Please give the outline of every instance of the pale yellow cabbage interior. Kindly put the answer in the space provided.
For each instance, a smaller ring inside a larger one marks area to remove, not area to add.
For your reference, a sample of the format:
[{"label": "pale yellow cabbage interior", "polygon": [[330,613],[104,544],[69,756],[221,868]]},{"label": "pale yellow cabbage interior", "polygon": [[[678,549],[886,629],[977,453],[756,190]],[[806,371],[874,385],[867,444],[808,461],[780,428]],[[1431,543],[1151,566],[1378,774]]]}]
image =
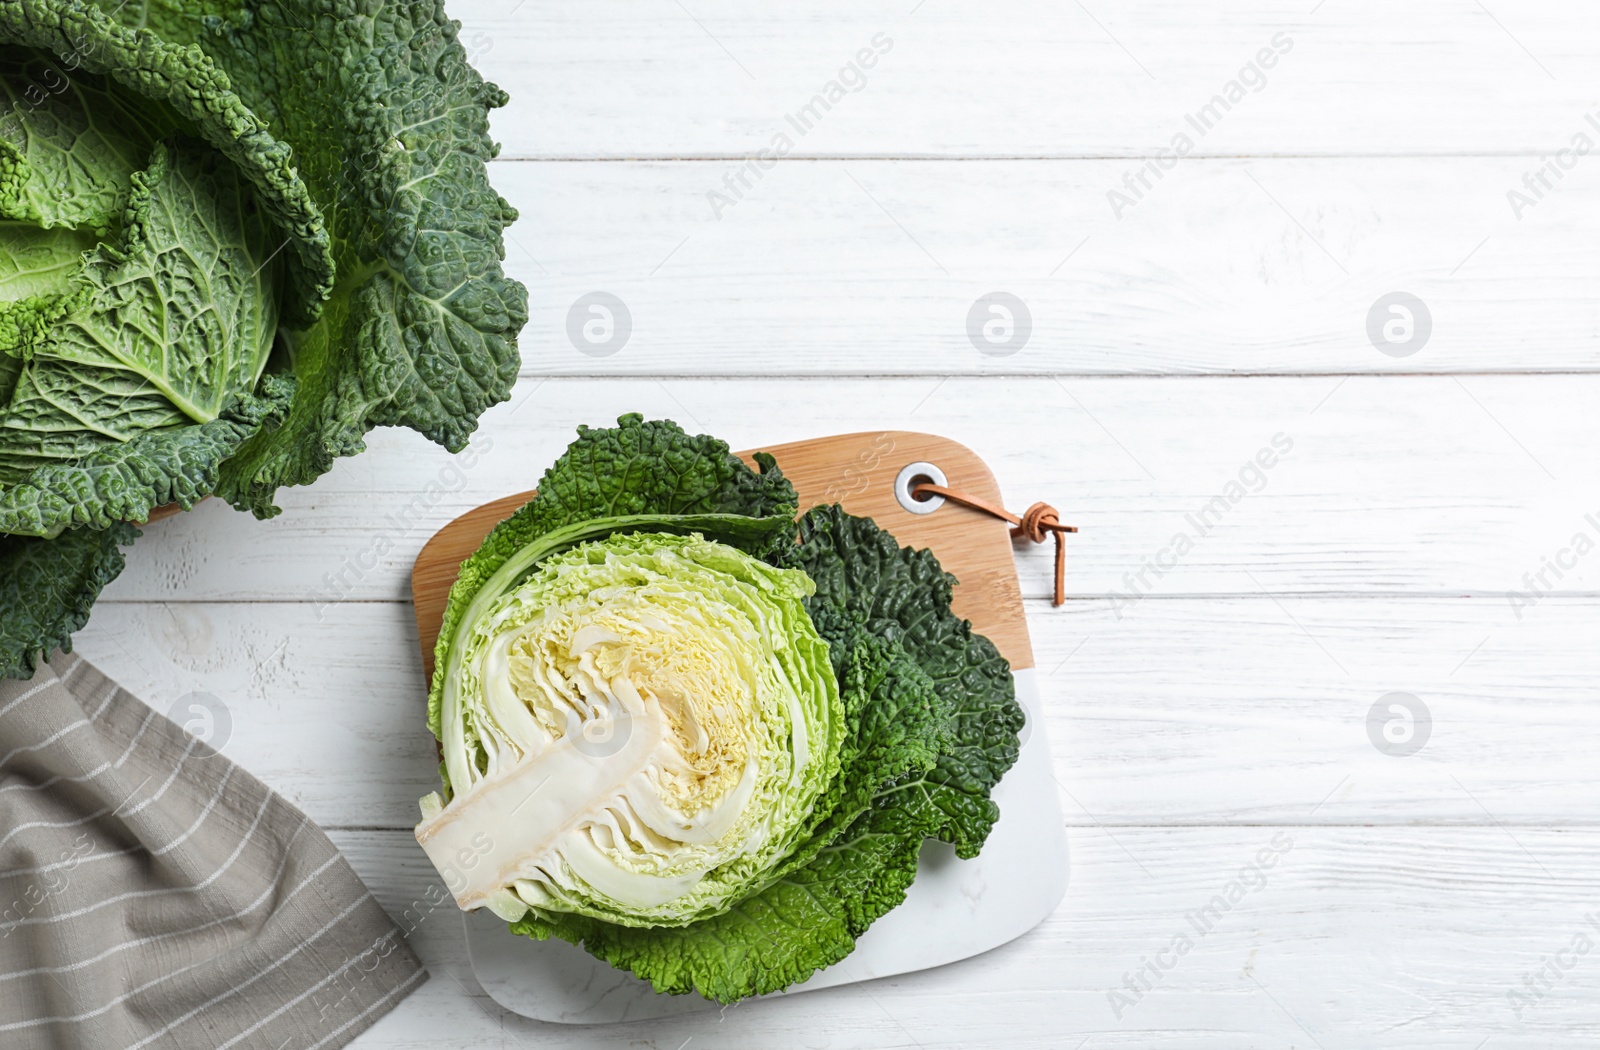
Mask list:
[{"label": "pale yellow cabbage interior", "polygon": [[[836,771],[843,715],[826,651],[802,605],[813,584],[802,572],[773,568],[733,548],[695,535],[634,534],[582,545],[549,560],[475,624],[460,670],[467,748],[448,770],[457,794],[447,806],[423,801],[426,818],[417,833],[443,872],[453,862],[458,902],[516,919],[527,909],[574,911],[636,925],[686,922],[722,909],[757,884],[763,871],[789,850],[816,797]],[[476,839],[482,848],[469,871],[452,858]]]}]

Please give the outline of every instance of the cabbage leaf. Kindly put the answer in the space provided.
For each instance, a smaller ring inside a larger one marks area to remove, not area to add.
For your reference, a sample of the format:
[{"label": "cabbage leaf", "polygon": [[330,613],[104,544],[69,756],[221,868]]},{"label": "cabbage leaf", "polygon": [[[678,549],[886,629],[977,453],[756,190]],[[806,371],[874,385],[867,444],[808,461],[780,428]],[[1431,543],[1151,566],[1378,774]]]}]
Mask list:
[{"label": "cabbage leaf", "polygon": [[0,677],[30,679],[36,671],[41,651],[71,650],[71,636],[87,622],[93,597],[125,567],[121,547],[132,543],[139,533],[129,524],[119,523],[105,530],[75,529],[51,540],[30,537],[0,536],[0,574],[31,600],[8,607],[0,622]]}]

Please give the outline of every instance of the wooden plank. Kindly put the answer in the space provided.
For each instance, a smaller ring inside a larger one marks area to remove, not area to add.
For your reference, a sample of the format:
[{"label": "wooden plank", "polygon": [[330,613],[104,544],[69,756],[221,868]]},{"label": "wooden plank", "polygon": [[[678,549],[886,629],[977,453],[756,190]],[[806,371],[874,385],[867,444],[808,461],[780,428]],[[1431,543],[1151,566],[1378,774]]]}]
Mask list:
[{"label": "wooden plank", "polygon": [[[1066,617],[1035,605],[1032,619],[1057,775],[1072,793],[1062,804],[1069,821],[1164,824],[1170,822],[1300,822],[1593,824],[1594,811],[1562,800],[1590,777],[1581,765],[1600,743],[1600,714],[1590,702],[1600,659],[1593,651],[1594,599],[1548,599],[1518,622],[1498,600],[1398,600],[1255,598],[1076,604]],[[1397,701],[1428,717],[1413,724],[1421,748],[1411,755],[1380,750],[1372,736],[1394,720]]]},{"label": "wooden plank", "polygon": [[[1074,602],[1060,610],[1036,600],[1028,608],[1044,715],[1069,825],[1321,823],[1332,824],[1507,823],[1593,826],[1600,809],[1600,783],[1591,773],[1600,733],[1592,683],[1600,678],[1600,648],[1593,645],[1600,600],[1549,598],[1517,620],[1495,599],[1256,598],[1144,600],[1128,608],[1105,600]],[[408,827],[417,820],[415,801],[437,786],[437,764],[424,722],[425,690],[411,610],[404,602],[333,604],[250,603],[102,603],[77,641],[78,650],[161,711],[191,691],[209,692],[229,707],[234,729],[223,750],[326,825]],[[1366,723],[1373,705],[1395,690],[1413,695],[1431,714],[1431,737],[1413,757],[1392,757],[1373,746]]]},{"label": "wooden plank", "polygon": [[[1600,181],[1580,165],[1529,206],[1514,209],[1507,196],[1540,161],[1500,156],[1475,158],[1187,159],[1142,189],[1131,161],[829,161],[780,163],[729,205],[716,203],[729,162],[497,163],[491,173],[497,189],[522,211],[507,237],[507,269],[530,287],[530,321],[522,337],[525,374],[1247,374],[1593,370],[1600,366],[1600,307],[1592,293],[1600,279]],[[1368,317],[1380,297],[1398,290],[1421,297],[1432,324],[1422,349],[1401,358],[1380,351],[1368,336]],[[967,318],[980,297],[1000,290],[1026,303],[1032,332],[1018,350],[973,340]],[[568,333],[578,299],[597,290],[618,296],[628,308],[630,335],[610,353]]]},{"label": "wooden plank", "polygon": [[[617,1046],[732,1048],[813,1044],[824,1022],[829,1046],[843,1050],[894,1047],[940,1050],[991,1045],[1000,1030],[1006,1045],[1041,1050],[1075,1046],[1223,1050],[1246,1046],[1380,1046],[1404,1050],[1487,1045],[1526,1049],[1570,1044],[1571,1034],[1600,1022],[1600,965],[1570,950],[1579,931],[1594,939],[1592,887],[1600,876],[1600,831],[1480,828],[1088,828],[1073,832],[1073,880],[1063,904],[1045,924],[1017,941],[973,960],[913,975],[691,1017],[589,1029],[540,1024],[508,1015],[482,993],[470,973],[457,917],[427,904],[438,877],[405,832],[341,833],[334,837],[389,911],[403,920],[434,977],[355,1045],[424,1049],[445,1045],[539,1046],[568,1050]],[[1202,935],[1187,919],[1238,879],[1264,848],[1273,862]],[[1119,1017],[1107,996],[1157,953],[1172,965]],[[1519,1016],[1507,995],[1558,953],[1571,967]],[[1193,945],[1181,958],[1171,950],[1179,933]]]},{"label": "wooden plank", "polygon": [[[1529,588],[1523,575],[1545,573],[1538,587],[1570,594],[1600,593],[1600,558],[1579,558],[1558,577],[1542,567],[1585,531],[1599,536],[1585,515],[1600,512],[1600,462],[1592,453],[1591,406],[1600,402],[1600,378],[1499,376],[1151,380],[845,380],[525,381],[512,403],[487,413],[477,452],[453,458],[408,431],[375,431],[367,454],[343,460],[313,487],[282,491],[283,515],[263,523],[215,502],[152,527],[130,551],[128,571],[105,593],[108,600],[400,600],[408,596],[408,572],[424,540],[451,519],[499,495],[530,489],[583,423],[599,426],[630,410],[673,419],[746,448],[837,432],[903,428],[945,434],[983,455],[1015,510],[1044,499],[1085,531],[1069,540],[1068,588],[1073,596],[1323,593],[1504,595]],[[1035,598],[1050,593],[1049,549],[1019,550],[1022,593]],[[1295,443],[1261,481],[1251,463],[1280,433]],[[1223,511],[1214,504],[1244,473],[1248,493]],[[1193,543],[1175,562],[1170,549],[1181,532]],[[1175,567],[1156,573],[1157,557]]]},{"label": "wooden plank", "polygon": [[[752,452],[767,450],[797,489],[801,513],[821,503],[838,503],[851,513],[874,519],[904,546],[932,550],[945,570],[959,581],[951,607],[958,616],[970,620],[975,631],[991,639],[1016,670],[1031,668],[1033,663],[1007,524],[948,501],[930,514],[913,514],[901,507],[895,492],[897,476],[905,462],[932,462],[942,469],[953,489],[996,504],[1003,502],[991,471],[975,453],[957,443],[932,435],[898,431],[827,436],[740,453],[753,466]],[[480,545],[491,529],[534,496],[531,490],[493,500],[453,520],[430,538],[418,555],[411,574],[411,587],[425,677],[432,679],[435,642],[459,564]]]},{"label": "wooden plank", "polygon": [[[511,93],[513,103],[493,121],[508,157],[739,156],[769,147],[780,132],[792,139],[791,155],[1091,156],[1149,154],[1187,131],[1199,151],[1228,154],[1546,152],[1563,145],[1592,106],[1600,17],[1592,6],[1565,0],[1533,0],[1511,7],[1424,0],[1401,5],[1365,0],[1320,5],[1289,0],[1192,4],[1177,0],[1101,0],[1080,5],[1031,0],[994,0],[983,5],[827,0],[777,10],[724,0],[693,0],[682,5],[630,0],[578,7],[541,0],[451,0],[450,13],[464,22],[462,38],[479,69]],[[1235,104],[1203,136],[1185,120],[1243,76]],[[801,110],[835,78],[843,88],[815,120]],[[845,70],[863,48],[880,52],[872,66]],[[1278,39],[1271,68],[1245,69]]]},{"label": "wooden plank", "polygon": [[409,827],[419,819],[416,801],[439,785],[437,760],[425,716],[425,696],[410,607],[399,603],[362,603],[320,609],[305,605],[253,604],[98,605],[73,648],[156,710],[185,723],[189,694],[206,694],[229,713],[229,736],[211,743],[323,825]]}]

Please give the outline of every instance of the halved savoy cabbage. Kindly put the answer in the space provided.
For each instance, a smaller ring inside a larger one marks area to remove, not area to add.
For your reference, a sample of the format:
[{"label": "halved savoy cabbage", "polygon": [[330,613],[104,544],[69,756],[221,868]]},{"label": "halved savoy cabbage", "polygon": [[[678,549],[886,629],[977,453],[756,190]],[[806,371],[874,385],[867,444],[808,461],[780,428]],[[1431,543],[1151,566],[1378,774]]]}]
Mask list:
[{"label": "halved savoy cabbage", "polygon": [[904,900],[926,838],[952,843],[960,857],[976,856],[999,814],[989,792],[1017,758],[1023,717],[1006,660],[949,609],[953,582],[929,552],[904,549],[872,521],[823,505],[796,519],[796,493],[769,456],[753,472],[721,442],[631,414],[612,429],[587,429],[540,481],[537,497],[495,529],[460,569],[438,639],[428,721],[442,748],[442,790],[423,799],[418,837],[463,908],[489,907],[521,935],[566,939],[670,993],[695,992],[725,1002],[781,989],[844,957],[871,923]]}]

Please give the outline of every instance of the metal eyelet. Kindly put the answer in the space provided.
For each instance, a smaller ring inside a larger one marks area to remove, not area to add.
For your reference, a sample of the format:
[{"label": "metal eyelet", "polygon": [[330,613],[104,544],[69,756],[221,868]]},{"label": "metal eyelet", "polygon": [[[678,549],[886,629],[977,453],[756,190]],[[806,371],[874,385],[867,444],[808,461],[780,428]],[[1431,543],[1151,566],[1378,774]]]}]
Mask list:
[{"label": "metal eyelet", "polygon": [[930,482],[945,488],[949,484],[941,469],[931,463],[918,461],[908,464],[899,473],[895,482],[895,495],[901,506],[910,513],[920,515],[931,514],[945,502],[945,497],[934,495],[921,499],[912,496],[913,485]]}]

